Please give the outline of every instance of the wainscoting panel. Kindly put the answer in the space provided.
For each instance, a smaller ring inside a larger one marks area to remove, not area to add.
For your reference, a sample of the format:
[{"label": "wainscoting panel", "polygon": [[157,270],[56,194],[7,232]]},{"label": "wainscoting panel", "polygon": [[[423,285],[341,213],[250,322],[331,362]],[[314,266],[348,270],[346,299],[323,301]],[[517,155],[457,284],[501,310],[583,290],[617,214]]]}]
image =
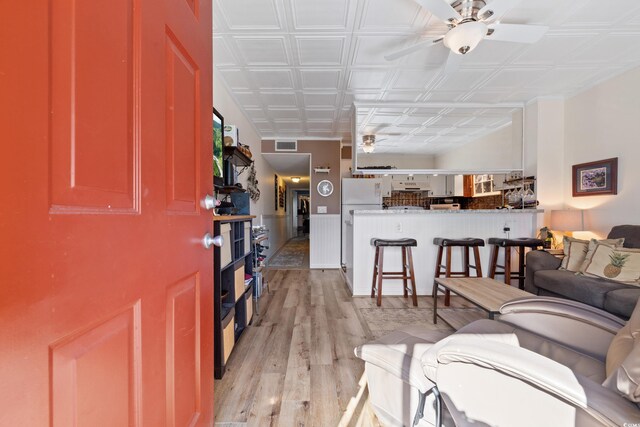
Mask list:
[{"label": "wainscoting panel", "polygon": [[[504,226],[508,225],[510,229],[509,237],[532,237],[536,235],[536,211],[516,211],[512,213],[502,212],[465,211],[449,213],[436,211],[398,214],[362,214],[354,216],[353,235],[353,295],[358,296],[370,295],[375,251],[370,242],[373,237],[393,239],[412,237],[417,240],[418,246],[412,250],[416,279],[417,295],[431,295],[436,262],[437,248],[433,243],[434,237],[449,237],[453,238],[474,237],[484,239],[492,237],[507,237],[503,230]],[[399,248],[390,248],[384,252],[384,268],[388,271],[400,271],[402,267],[401,254]],[[403,295],[402,282],[398,280],[390,280],[384,284],[383,295]],[[487,277],[490,251],[489,245],[480,249],[483,276]],[[461,249],[455,248],[452,252],[452,267],[458,271],[461,267]],[[504,265],[502,253],[498,263]],[[511,262],[516,263],[515,255]]]},{"label": "wainscoting panel", "polygon": [[310,268],[330,268],[332,269],[340,267],[340,253],[341,249],[340,236],[341,231],[340,226],[341,215],[310,215]]}]

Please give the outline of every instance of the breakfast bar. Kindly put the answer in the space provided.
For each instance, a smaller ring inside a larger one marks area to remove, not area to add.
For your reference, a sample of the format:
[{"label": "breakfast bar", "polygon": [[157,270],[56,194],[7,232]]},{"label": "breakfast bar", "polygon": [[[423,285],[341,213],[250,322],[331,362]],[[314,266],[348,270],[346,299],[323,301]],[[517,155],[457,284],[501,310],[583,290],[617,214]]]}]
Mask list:
[{"label": "breakfast bar", "polygon": [[[375,249],[370,243],[373,238],[389,239],[412,238],[417,240],[417,246],[413,251],[417,291],[417,295],[431,295],[436,262],[437,248],[432,242],[435,237],[459,238],[472,237],[486,239],[493,237],[532,237],[536,236],[538,215],[544,211],[538,209],[436,210],[405,210],[384,209],[380,210],[353,210],[346,220],[346,255],[345,260],[347,282],[354,296],[370,296]],[[391,270],[398,271],[402,269],[401,250],[389,250],[385,255],[385,263]],[[393,281],[384,287],[383,295],[403,295],[402,281],[398,281],[396,285]],[[489,261],[489,246],[480,248],[482,270],[487,272]],[[459,266],[463,255],[454,249],[452,266]]]}]

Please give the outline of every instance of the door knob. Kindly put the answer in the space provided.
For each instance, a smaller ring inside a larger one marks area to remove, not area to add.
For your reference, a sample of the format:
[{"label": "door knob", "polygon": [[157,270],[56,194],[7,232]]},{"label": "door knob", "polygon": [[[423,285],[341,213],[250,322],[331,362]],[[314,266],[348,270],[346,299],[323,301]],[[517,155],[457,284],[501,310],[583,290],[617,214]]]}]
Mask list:
[{"label": "door knob", "polygon": [[224,240],[223,236],[220,235],[213,237],[208,233],[206,233],[203,238],[202,241],[203,245],[205,249],[209,249],[214,245],[218,247],[222,247],[224,244]]},{"label": "door knob", "polygon": [[208,210],[212,210],[213,209],[219,205],[219,201],[217,200],[212,196],[208,194],[202,199],[201,204],[201,206],[206,209]]}]

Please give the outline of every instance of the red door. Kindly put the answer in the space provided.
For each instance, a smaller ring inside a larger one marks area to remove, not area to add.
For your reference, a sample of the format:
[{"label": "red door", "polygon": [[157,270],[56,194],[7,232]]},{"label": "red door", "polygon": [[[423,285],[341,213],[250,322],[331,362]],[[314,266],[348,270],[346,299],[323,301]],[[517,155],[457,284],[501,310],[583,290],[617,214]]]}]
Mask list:
[{"label": "red door", "polygon": [[0,426],[177,426],[213,424],[212,253],[199,243],[204,234],[212,229],[209,213],[200,207],[200,198],[212,191],[211,128],[212,95],[211,2],[204,0],[39,0],[27,2],[3,1],[0,7],[0,325]]}]

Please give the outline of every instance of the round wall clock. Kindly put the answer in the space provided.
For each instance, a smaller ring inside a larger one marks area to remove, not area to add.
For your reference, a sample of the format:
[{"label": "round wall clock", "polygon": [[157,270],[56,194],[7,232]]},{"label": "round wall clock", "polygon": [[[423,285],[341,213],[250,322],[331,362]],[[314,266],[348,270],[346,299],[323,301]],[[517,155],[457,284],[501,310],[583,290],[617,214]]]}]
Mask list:
[{"label": "round wall clock", "polygon": [[334,188],[333,184],[328,180],[323,180],[318,183],[317,188],[318,193],[322,196],[326,197],[330,196],[333,192]]}]

